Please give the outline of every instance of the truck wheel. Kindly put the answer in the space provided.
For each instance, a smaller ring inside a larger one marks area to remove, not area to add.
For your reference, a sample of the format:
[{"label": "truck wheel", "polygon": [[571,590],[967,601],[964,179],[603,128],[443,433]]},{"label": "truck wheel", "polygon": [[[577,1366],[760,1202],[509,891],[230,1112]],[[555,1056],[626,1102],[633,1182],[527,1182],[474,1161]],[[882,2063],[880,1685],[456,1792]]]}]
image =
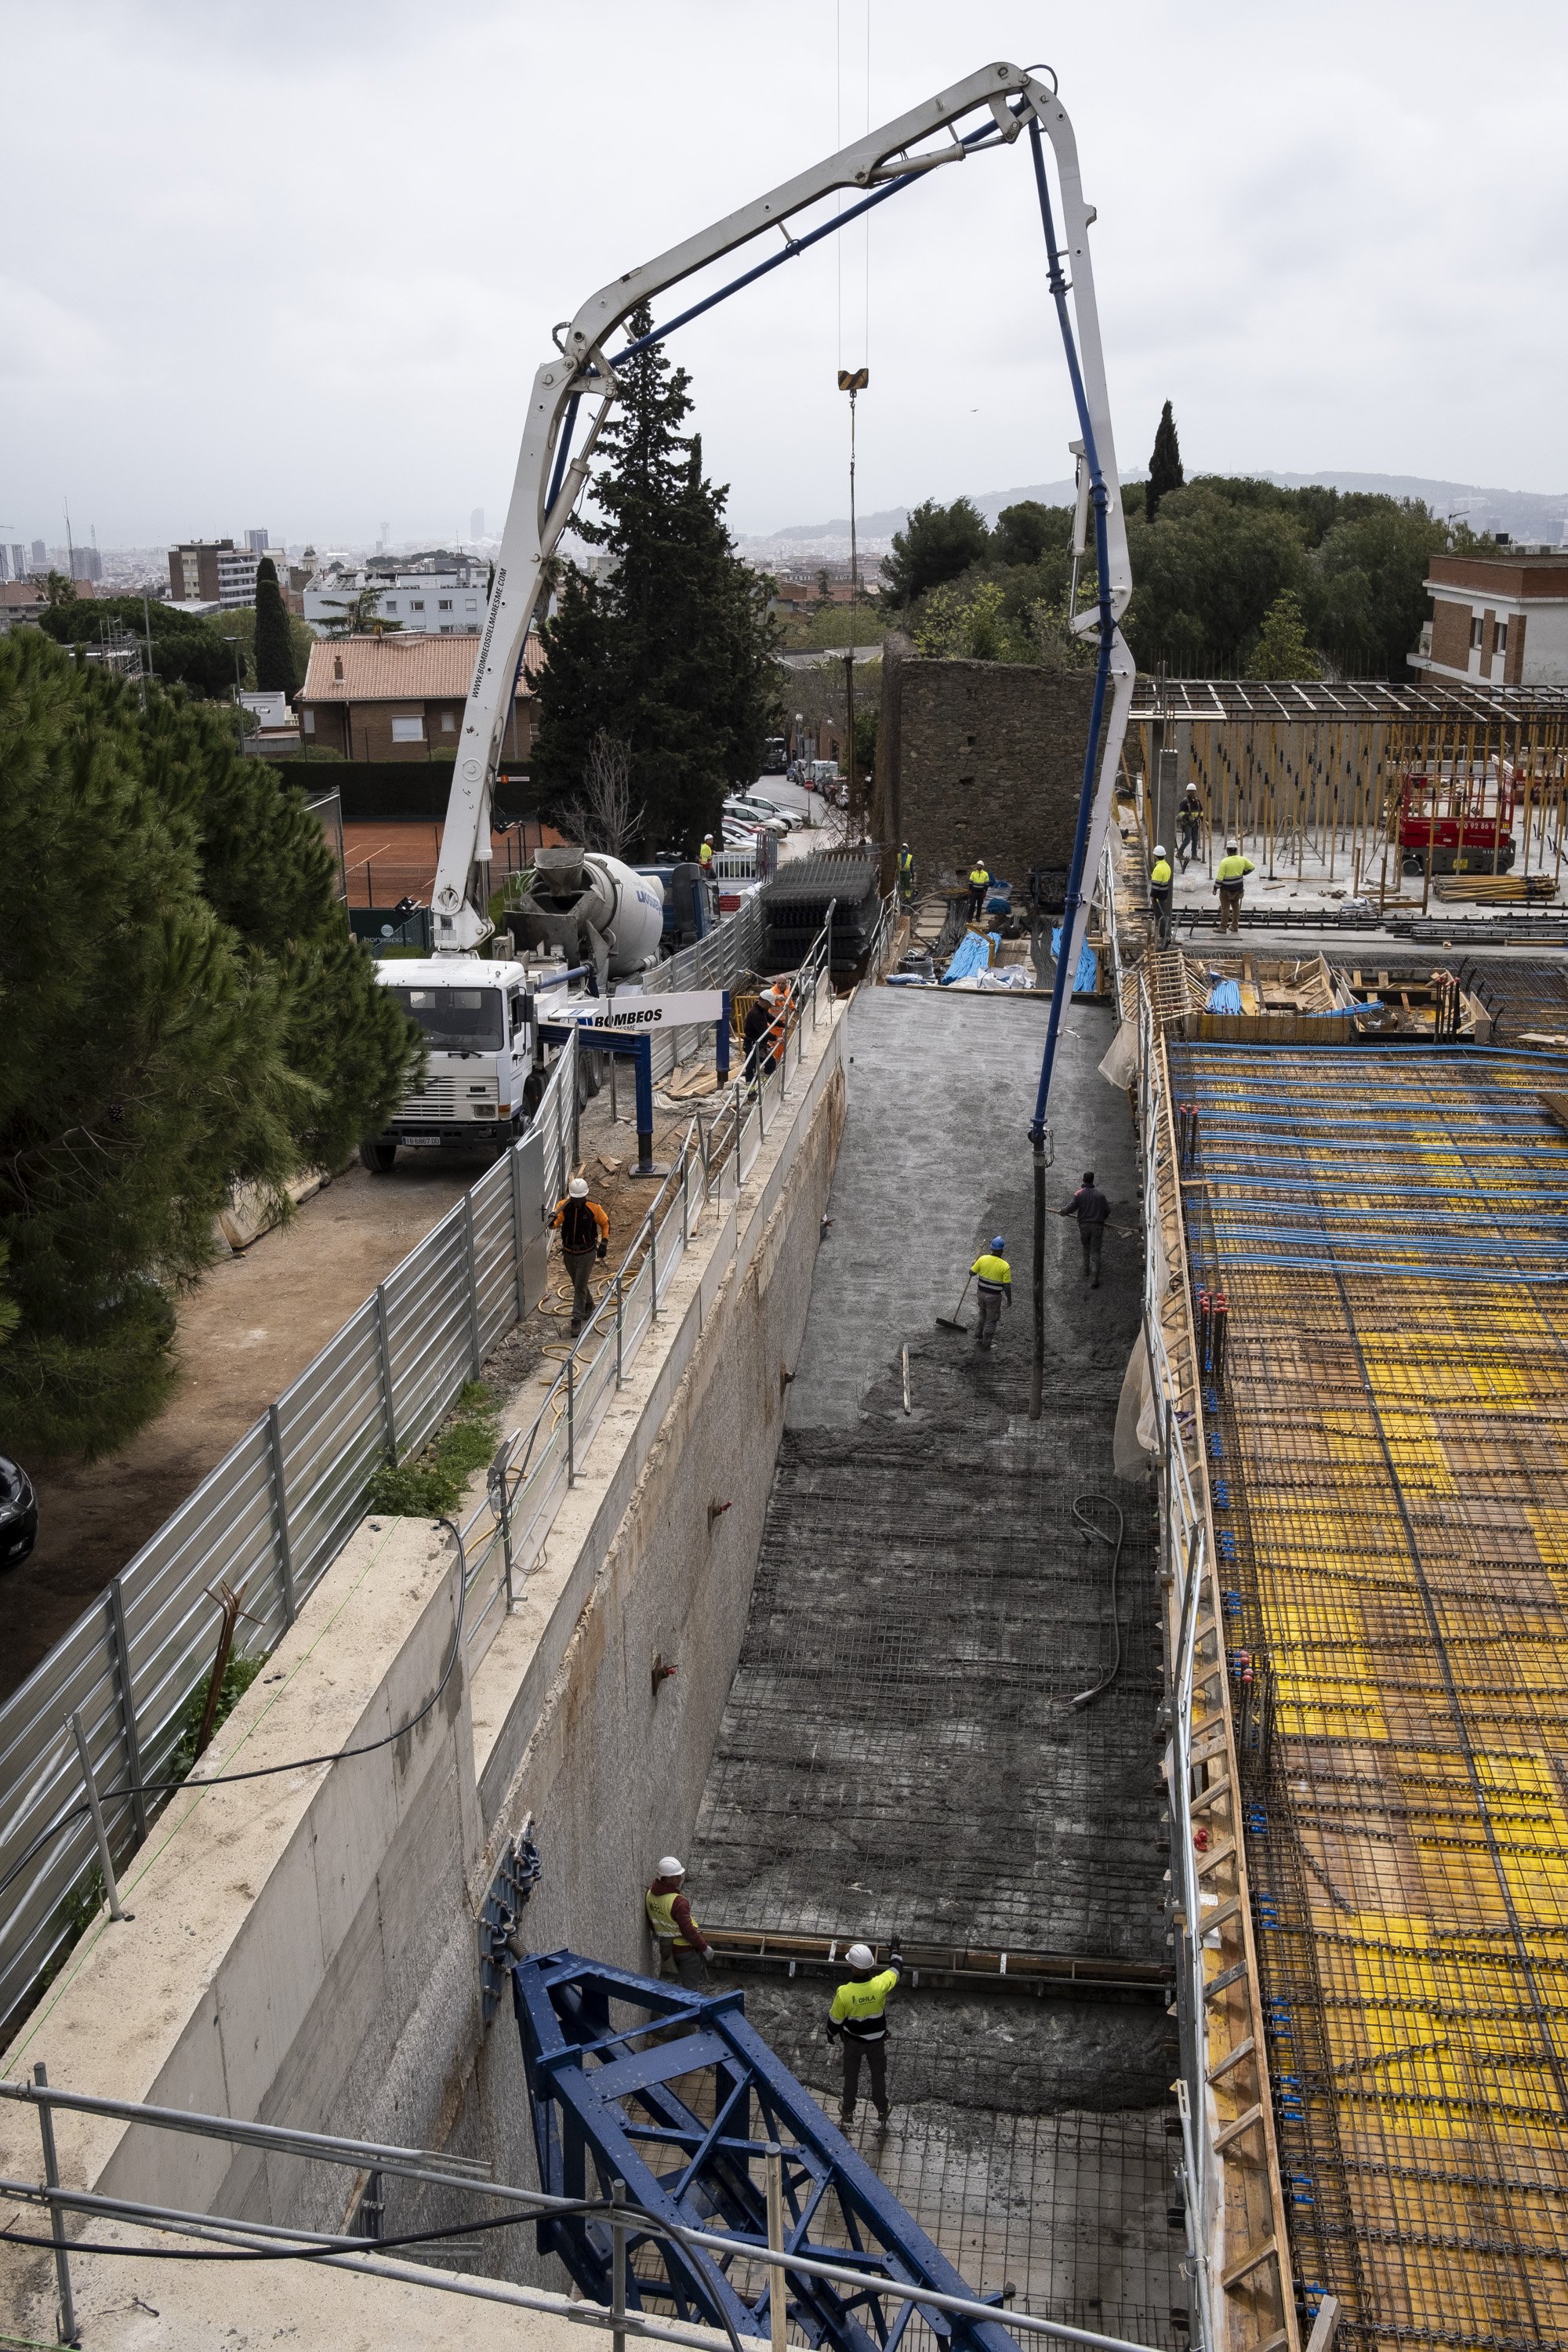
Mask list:
[{"label": "truck wheel", "polygon": [[547,1085],[547,1076],[542,1071],[536,1069],[531,1072],[525,1082],[522,1097],[522,1106],[525,1113],[531,1120],[537,1112]]},{"label": "truck wheel", "polygon": [[394,1167],[396,1154],[396,1145],[372,1141],[361,1144],[359,1154],[362,1164],[370,1172],[380,1174],[391,1172]]},{"label": "truck wheel", "polygon": [[603,1056],[595,1052],[589,1052],[583,1056],[588,1096],[596,1097],[604,1085]]},{"label": "truck wheel", "polygon": [[579,1054],[576,1068],[576,1102],[579,1112],[586,1108],[591,1093],[586,1065],[589,1057],[584,1054]]}]

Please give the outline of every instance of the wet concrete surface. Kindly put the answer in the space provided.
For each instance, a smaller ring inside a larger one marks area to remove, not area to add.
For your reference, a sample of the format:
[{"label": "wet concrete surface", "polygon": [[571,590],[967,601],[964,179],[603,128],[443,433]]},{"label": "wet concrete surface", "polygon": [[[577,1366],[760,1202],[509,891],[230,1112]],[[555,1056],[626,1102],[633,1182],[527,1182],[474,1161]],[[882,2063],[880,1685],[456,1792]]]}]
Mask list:
[{"label": "wet concrete surface", "polygon": [[[705,1789],[690,1878],[697,1914],[710,1925],[957,1942],[1149,1960],[1163,1954],[1164,1851],[1153,1722],[1160,1689],[1152,1495],[1112,1475],[1115,1406],[1142,1314],[1142,1224],[1127,1100],[1097,1075],[1114,1026],[1108,1008],[1070,1008],[1053,1095],[1047,1213],[1058,1211],[1090,1166],[1113,1206],[1100,1288],[1086,1285],[1075,1222],[1047,1214],[1046,1416],[1028,1421],[1032,1168],[1027,1132],[1047,1017],[1044,1003],[866,990],[850,1014],[848,1114],[764,1533],[746,1640]],[[891,2133],[855,2126],[885,2178],[985,2292],[1013,2277],[1035,2310],[1163,2343],[1185,2296],[1170,2206],[1174,2027],[1162,2002],[1015,1998],[902,1988],[894,2006]],[[837,2064],[821,2030],[831,1985],[744,1976],[748,2011],[826,2105],[837,2107]],[[1002,1233],[1017,1294],[991,1354],[977,1349],[973,1290],[962,1335],[935,1328],[956,1306],[971,1260]],[[1071,1705],[1117,1658],[1119,1673],[1091,1706]],[[1109,1580],[1119,1512],[1122,1537],[1114,1609]]]}]

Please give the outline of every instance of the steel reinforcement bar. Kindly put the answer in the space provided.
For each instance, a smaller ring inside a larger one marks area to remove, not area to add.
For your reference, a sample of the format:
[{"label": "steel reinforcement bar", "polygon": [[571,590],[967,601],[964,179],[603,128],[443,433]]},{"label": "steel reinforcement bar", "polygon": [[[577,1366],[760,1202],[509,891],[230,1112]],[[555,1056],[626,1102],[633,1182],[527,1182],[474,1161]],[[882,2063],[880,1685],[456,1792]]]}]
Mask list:
[{"label": "steel reinforcement bar", "polygon": [[1538,1089],[1568,1087],[1568,1061],[1531,1052],[1204,1046],[1167,1049],[1184,1153],[1182,1195],[1195,1319],[1211,1339],[1204,1423],[1222,1567],[1226,1646],[1281,2168],[1299,2284],[1340,2299],[1342,2344],[1481,2347],[1568,2345],[1568,1137],[1538,1101]]}]

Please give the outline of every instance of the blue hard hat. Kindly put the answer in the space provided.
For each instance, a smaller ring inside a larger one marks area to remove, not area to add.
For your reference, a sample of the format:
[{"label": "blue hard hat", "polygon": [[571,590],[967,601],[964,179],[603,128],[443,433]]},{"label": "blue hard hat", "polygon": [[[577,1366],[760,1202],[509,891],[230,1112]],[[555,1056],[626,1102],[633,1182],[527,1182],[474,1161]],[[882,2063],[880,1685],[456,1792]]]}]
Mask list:
[{"label": "blue hard hat", "polygon": [[1003,1254],[1005,1249],[1005,1237],[999,1234],[992,1238],[990,1248],[993,1253],[999,1255]]}]

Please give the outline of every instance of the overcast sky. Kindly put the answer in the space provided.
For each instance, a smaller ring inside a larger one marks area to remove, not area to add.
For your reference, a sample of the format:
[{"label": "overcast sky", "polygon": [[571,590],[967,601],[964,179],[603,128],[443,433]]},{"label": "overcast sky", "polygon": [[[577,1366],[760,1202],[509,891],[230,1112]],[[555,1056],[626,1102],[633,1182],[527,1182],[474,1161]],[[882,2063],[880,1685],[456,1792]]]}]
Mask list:
[{"label": "overcast sky", "polygon": [[[0,0],[5,76],[6,228],[0,273],[0,537],[60,541],[67,496],[76,534],[112,547],[267,526],[275,539],[339,544],[464,535],[476,505],[498,530],[514,471],[524,393],[550,334],[595,288],[831,152],[867,123],[868,0]],[[1568,6],[1563,1],[1091,0],[1051,9],[999,0],[868,0],[869,109],[879,123],[994,58],[1054,65],[1083,156],[1118,446],[1127,471],[1142,469],[1163,398],[1173,399],[1188,469],[1374,469],[1550,492],[1565,488]],[[1062,478],[1071,430],[1025,147],[938,173],[850,230],[674,339],[693,379],[709,471],[731,484],[734,526],[754,532],[843,512],[847,421],[836,366],[870,364],[860,415],[863,509]]]}]

